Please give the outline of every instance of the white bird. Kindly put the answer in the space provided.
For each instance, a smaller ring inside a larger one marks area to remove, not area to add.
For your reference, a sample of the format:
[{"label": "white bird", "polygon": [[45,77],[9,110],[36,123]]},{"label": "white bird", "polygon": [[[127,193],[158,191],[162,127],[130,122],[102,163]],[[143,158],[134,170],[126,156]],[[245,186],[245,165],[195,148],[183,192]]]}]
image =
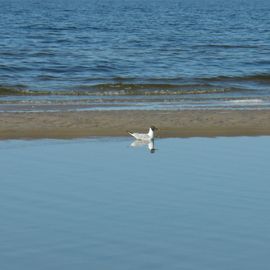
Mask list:
[{"label": "white bird", "polygon": [[150,141],[154,139],[154,131],[158,129],[157,128],[153,126],[151,126],[148,133],[133,133],[128,131],[128,133],[132,136],[137,140],[144,141]]}]

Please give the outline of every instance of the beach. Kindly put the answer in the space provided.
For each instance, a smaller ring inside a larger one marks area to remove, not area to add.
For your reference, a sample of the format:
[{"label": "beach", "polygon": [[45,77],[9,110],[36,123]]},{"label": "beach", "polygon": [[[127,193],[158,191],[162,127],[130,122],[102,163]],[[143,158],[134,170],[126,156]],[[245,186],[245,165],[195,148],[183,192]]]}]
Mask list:
[{"label": "beach", "polygon": [[270,110],[245,110],[239,111],[227,110],[207,111],[209,110],[163,111],[154,110],[150,111],[101,111],[69,112],[38,112],[0,113],[0,139],[19,139],[54,138],[78,138],[98,136],[128,136],[127,130],[146,132],[150,125],[154,125],[158,128],[157,137],[203,137],[226,136],[251,136],[270,135]]},{"label": "beach", "polygon": [[[114,270],[199,270],[243,270],[269,270],[270,228],[269,207],[270,203],[269,166],[270,124],[270,1],[234,0],[230,1],[208,0],[204,1],[190,0],[175,1],[145,0],[124,1],[120,0],[35,1],[0,1],[0,162],[1,166],[0,191],[0,270],[32,270],[89,270],[109,269]],[[157,128],[153,140],[136,140],[128,132],[147,133],[151,125]]]}]

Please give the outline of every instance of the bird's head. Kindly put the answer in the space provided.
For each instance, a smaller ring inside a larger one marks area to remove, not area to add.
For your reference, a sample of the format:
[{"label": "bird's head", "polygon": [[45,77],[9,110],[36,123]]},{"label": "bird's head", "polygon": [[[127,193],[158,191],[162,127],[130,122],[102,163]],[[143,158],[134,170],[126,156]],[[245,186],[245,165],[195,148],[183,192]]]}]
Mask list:
[{"label": "bird's head", "polygon": [[155,126],[151,126],[150,129],[153,131],[158,130]]}]

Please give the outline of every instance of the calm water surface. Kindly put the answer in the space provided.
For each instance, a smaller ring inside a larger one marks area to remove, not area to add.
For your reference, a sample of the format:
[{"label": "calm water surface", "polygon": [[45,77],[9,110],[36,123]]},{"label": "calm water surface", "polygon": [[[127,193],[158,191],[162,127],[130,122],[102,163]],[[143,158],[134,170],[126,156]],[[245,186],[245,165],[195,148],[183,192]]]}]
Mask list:
[{"label": "calm water surface", "polygon": [[127,139],[46,140],[26,141],[0,141],[1,186],[0,193],[0,268],[6,270],[13,269],[160,269],[236,269],[269,269],[270,229],[269,207],[270,203],[269,158],[270,137],[246,138],[193,139],[162,139],[155,142],[156,153],[151,154],[146,146],[130,147],[131,140]]},{"label": "calm water surface", "polygon": [[[152,0],[147,1],[137,0],[90,1],[82,0],[73,1],[69,0],[43,1],[39,0],[0,0],[0,95],[32,95],[25,100],[17,98],[15,103],[39,104],[39,100],[33,99],[33,95],[42,95],[46,105],[57,101],[54,95],[69,97],[69,102],[73,101],[73,95],[87,96],[80,106],[71,107],[67,109],[88,109],[104,106],[125,106],[132,109],[137,104],[147,109],[198,108],[270,108],[270,2],[266,0],[245,0],[227,1],[215,0],[202,1],[196,0],[170,1]],[[0,110],[12,110],[4,106],[13,102],[0,98]],[[129,103],[122,102],[119,97],[125,96]],[[32,109],[43,110],[49,109],[45,106]],[[108,102],[105,97],[112,97],[113,101]],[[135,95],[140,100],[133,100]],[[98,97],[95,101],[90,98]]]}]

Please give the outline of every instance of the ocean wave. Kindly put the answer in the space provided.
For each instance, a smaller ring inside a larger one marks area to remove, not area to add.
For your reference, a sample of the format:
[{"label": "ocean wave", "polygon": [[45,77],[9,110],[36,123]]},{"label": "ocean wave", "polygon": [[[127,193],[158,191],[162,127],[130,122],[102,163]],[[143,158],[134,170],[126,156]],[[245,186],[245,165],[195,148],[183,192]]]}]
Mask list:
[{"label": "ocean wave", "polygon": [[35,96],[41,95],[45,95],[76,96],[84,95],[87,96],[120,96],[153,95],[192,95],[213,94],[242,91],[238,88],[215,88],[208,85],[197,84],[191,85],[162,84],[130,84],[114,83],[116,84],[108,83],[110,84],[85,85],[76,87],[70,90],[39,90],[31,90],[26,88],[16,87],[10,87],[0,86],[0,96],[24,95]]},{"label": "ocean wave", "polygon": [[205,78],[201,78],[202,81],[211,82],[252,82],[270,83],[270,74],[268,73],[263,73],[259,74],[254,74],[239,76],[221,76]]},{"label": "ocean wave", "polygon": [[25,90],[19,87],[10,87],[0,86],[0,96],[13,95],[25,95],[30,92],[32,91]]},{"label": "ocean wave", "polygon": [[263,99],[255,98],[257,99],[234,99],[226,101],[227,103],[236,104],[248,104],[246,105],[250,104],[250,105],[254,104],[258,104],[263,103]]},{"label": "ocean wave", "polygon": [[[121,77],[102,79],[103,78],[85,82],[85,84],[71,86],[70,88],[48,89],[32,89],[24,85],[18,85],[12,86],[0,85],[0,96],[15,95],[37,95],[80,96],[117,96],[156,95],[191,95],[216,94],[237,93],[246,94],[244,93],[256,92],[257,88],[255,87],[265,87],[270,85],[270,73],[263,73],[259,74],[254,74],[239,76],[232,76],[200,77],[191,79],[178,77],[179,78],[154,78],[150,79],[128,78],[121,78]],[[52,82],[58,78],[52,75],[44,75],[42,76],[38,76],[37,79],[44,82],[48,81]]]}]

